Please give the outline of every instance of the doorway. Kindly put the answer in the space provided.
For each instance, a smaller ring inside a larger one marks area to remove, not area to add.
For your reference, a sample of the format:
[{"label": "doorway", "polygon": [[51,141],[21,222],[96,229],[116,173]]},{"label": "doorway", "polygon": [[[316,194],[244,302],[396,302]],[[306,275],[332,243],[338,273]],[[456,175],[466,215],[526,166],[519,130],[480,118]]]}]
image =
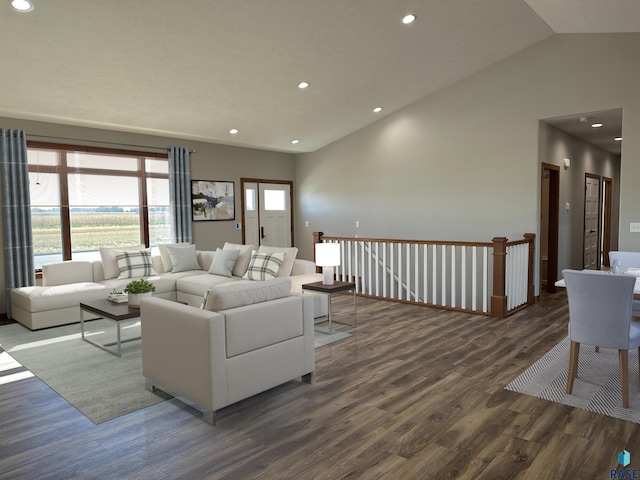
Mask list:
[{"label": "doorway", "polygon": [[255,179],[241,178],[242,198],[242,235],[243,243],[258,246],[291,247],[294,241],[293,228],[293,213],[292,209],[293,197],[293,182],[289,181]]},{"label": "doorway", "polygon": [[599,269],[601,264],[600,259],[601,250],[600,246],[601,232],[600,230],[601,226],[600,217],[601,211],[600,207],[601,203],[600,190],[600,176],[588,173],[585,173],[584,204],[584,216],[583,229],[584,233],[583,240],[583,269]]},{"label": "doorway", "polygon": [[556,293],[556,288],[555,283],[558,278],[558,247],[559,225],[559,204],[560,170],[558,166],[545,163],[541,163],[541,192],[540,225],[540,289],[545,290],[550,293]]}]

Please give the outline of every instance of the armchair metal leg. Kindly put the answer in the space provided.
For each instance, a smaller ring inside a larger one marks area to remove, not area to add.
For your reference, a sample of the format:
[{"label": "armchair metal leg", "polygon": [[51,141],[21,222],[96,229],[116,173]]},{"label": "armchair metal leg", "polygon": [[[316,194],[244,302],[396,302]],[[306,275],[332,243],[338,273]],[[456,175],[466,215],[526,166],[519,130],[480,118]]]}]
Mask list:
[{"label": "armchair metal leg", "polygon": [[566,393],[571,394],[574,382],[577,375],[578,365],[578,359],[580,344],[577,342],[571,341],[570,350],[570,357],[568,377],[566,391]]},{"label": "armchair metal leg", "polygon": [[145,389],[153,393],[155,392],[156,388],[155,386],[150,380],[146,379],[145,380]]}]

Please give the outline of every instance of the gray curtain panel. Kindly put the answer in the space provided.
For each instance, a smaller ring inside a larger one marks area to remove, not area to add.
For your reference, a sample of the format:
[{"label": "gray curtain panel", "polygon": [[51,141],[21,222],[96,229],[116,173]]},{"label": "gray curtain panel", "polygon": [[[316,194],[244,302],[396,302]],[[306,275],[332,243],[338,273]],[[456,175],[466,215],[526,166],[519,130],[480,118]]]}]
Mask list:
[{"label": "gray curtain panel", "polygon": [[191,212],[189,150],[187,148],[179,147],[169,147],[169,177],[172,231],[175,242],[192,242],[192,231]]},{"label": "gray curtain panel", "polygon": [[35,285],[34,253],[32,236],[26,134],[23,130],[0,129],[0,169],[3,227],[6,304],[7,316],[11,318],[10,290],[18,287]]}]

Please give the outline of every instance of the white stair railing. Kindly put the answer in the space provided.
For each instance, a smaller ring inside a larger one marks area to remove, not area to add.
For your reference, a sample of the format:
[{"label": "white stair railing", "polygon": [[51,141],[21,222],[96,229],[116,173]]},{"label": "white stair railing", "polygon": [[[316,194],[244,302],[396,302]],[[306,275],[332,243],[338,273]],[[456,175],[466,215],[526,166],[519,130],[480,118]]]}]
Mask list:
[{"label": "white stair railing", "polygon": [[[506,309],[504,315],[529,303],[529,277],[532,239],[506,243],[484,242],[480,243],[441,241],[423,241],[326,237],[318,233],[320,241],[340,244],[341,265],[336,268],[336,279],[343,281],[355,282],[356,293],[372,297],[490,315],[497,299],[506,299]],[[504,247],[504,281],[496,283],[495,269],[494,250]],[[495,285],[504,285],[504,292],[494,292]]]}]

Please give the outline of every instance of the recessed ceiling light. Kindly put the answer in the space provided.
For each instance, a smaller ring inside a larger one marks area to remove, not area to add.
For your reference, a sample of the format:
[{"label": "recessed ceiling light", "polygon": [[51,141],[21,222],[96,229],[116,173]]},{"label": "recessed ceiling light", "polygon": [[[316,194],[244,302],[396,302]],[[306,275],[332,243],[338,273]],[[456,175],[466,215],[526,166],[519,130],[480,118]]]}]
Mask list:
[{"label": "recessed ceiling light", "polygon": [[622,137],[615,137],[614,140],[617,141],[622,141]]},{"label": "recessed ceiling light", "polygon": [[299,139],[295,139],[290,142],[293,144],[297,144],[301,141]]},{"label": "recessed ceiling light", "polygon": [[603,126],[603,124],[601,123],[594,123],[593,125],[592,123],[592,128],[599,128]]},{"label": "recessed ceiling light", "polygon": [[413,23],[416,19],[416,15],[412,14],[406,14],[402,19],[402,23],[406,25]]},{"label": "recessed ceiling light", "polygon": [[11,3],[12,8],[20,12],[29,12],[33,10],[34,10],[34,6],[32,2],[28,0],[13,0],[9,3]]},{"label": "recessed ceiling light", "polygon": [[298,88],[303,89],[308,88],[310,84],[308,82],[304,81],[298,84]]},{"label": "recessed ceiling light", "polygon": [[235,128],[233,128],[228,132],[233,135],[234,135],[240,132],[239,131],[239,130]]},{"label": "recessed ceiling light", "polygon": [[380,106],[376,107],[373,110],[374,113],[378,113],[382,111],[383,109],[383,107],[378,107]]}]

